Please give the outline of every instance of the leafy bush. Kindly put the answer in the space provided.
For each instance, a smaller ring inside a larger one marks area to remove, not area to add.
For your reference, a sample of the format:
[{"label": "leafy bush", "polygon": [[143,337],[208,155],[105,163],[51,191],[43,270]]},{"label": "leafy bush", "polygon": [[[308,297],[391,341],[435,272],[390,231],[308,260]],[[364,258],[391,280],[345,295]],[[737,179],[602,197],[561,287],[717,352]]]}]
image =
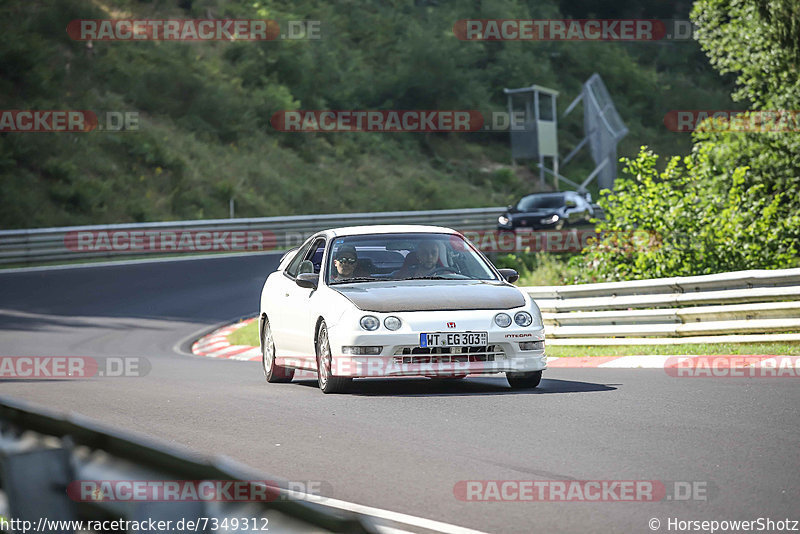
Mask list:
[{"label": "leafy bush", "polygon": [[[782,268],[800,265],[800,140],[796,131],[774,132],[730,132],[725,121],[709,120],[695,134],[692,155],[683,159],[673,156],[662,173],[656,170],[657,155],[643,147],[636,159],[624,159],[627,177],[617,180],[615,191],[599,201],[606,212],[606,220],[597,227],[607,233],[583,254],[589,266],[582,271],[582,280],[617,280],[712,273],[755,268]],[[698,26],[698,40],[719,73],[736,75],[735,100],[749,101],[756,111],[796,110],[800,104],[797,64],[800,59],[800,5],[794,0],[696,0],[691,17]]]},{"label": "leafy bush", "polygon": [[[623,159],[625,177],[617,179],[615,192],[606,191],[599,203],[606,213],[606,220],[597,224],[604,237],[584,250],[581,278],[585,281],[605,281],[708,274],[746,269],[791,267],[797,263],[800,214],[787,214],[783,207],[787,193],[768,194],[764,183],[747,186],[749,169],[745,167],[721,168],[715,165],[710,155],[718,148],[713,142],[698,144],[694,154],[685,158],[672,157],[662,172],[656,170],[657,155],[643,147],[635,159]],[[579,266],[578,261],[573,259],[572,266]]]}]

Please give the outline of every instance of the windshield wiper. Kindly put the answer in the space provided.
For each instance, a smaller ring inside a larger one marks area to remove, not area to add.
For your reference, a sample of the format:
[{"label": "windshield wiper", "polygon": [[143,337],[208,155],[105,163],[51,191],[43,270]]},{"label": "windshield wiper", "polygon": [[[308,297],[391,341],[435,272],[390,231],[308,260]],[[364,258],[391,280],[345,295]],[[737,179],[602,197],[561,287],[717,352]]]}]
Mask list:
[{"label": "windshield wiper", "polygon": [[462,278],[456,278],[440,276],[419,276],[404,278],[401,280],[458,280],[462,280]]},{"label": "windshield wiper", "polygon": [[381,281],[385,279],[370,277],[355,277],[353,278],[347,278],[347,279],[331,281],[331,285],[346,284],[344,283],[362,282]]}]

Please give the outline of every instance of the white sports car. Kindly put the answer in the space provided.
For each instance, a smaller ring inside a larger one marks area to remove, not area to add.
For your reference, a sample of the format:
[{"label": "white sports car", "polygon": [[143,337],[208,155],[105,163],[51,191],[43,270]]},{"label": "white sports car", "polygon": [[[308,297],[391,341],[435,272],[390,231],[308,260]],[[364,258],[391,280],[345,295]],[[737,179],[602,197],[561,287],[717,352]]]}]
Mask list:
[{"label": "white sports car", "polygon": [[472,374],[505,373],[511,388],[536,388],[546,367],[544,329],[539,308],[525,292],[510,284],[519,276],[511,269],[496,269],[474,245],[453,229],[428,226],[364,226],[332,229],[317,233],[298,248],[284,254],[277,270],[268,277],[261,293],[259,330],[264,374],[268,382],[291,382],[296,369],[316,372],[320,389],[325,393],[344,391],[353,378],[411,376],[456,379]]}]

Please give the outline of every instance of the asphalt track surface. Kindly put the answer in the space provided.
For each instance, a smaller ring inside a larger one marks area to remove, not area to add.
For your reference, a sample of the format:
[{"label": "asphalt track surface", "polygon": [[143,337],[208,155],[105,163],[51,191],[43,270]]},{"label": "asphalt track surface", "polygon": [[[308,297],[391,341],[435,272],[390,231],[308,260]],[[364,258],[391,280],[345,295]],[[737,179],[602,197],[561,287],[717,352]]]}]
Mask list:
[{"label": "asphalt track surface", "polygon": [[[0,381],[0,394],[60,410],[76,412],[107,424],[189,447],[205,455],[223,454],[268,474],[296,481],[324,481],[331,497],[489,532],[650,532],[649,519],[657,518],[666,532],[669,518],[684,520],[800,519],[800,416],[800,381],[793,378],[674,378],[657,369],[555,369],[546,371],[540,389],[528,392],[511,391],[503,378],[479,378],[445,384],[425,379],[358,381],[351,395],[322,395],[313,381],[265,384],[259,363],[209,359],[185,354],[186,343],[225,320],[256,312],[260,287],[277,262],[276,255],[251,255],[239,257],[77,268],[0,274],[0,356],[133,356],[146,358],[152,366],[146,377]],[[644,502],[463,502],[454,497],[454,485],[463,480],[534,480],[650,480],[696,482],[708,488],[707,500]]]}]

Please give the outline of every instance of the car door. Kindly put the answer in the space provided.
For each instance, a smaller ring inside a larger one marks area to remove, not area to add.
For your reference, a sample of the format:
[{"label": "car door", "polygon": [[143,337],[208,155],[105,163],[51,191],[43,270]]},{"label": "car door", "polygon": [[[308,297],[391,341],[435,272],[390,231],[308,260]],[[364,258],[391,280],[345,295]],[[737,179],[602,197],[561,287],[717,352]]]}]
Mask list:
[{"label": "car door", "polygon": [[270,291],[269,296],[271,300],[268,304],[268,318],[271,326],[273,338],[275,343],[277,357],[285,356],[291,337],[289,332],[290,324],[286,319],[285,311],[290,294],[296,286],[295,280],[301,263],[306,256],[313,243],[313,239],[309,239],[299,247],[293,258],[281,274],[275,278],[274,286]]},{"label": "car door", "polygon": [[303,367],[315,365],[315,354],[313,350],[314,327],[316,322],[317,311],[313,309],[312,298],[316,290],[298,286],[295,281],[298,273],[310,268],[312,272],[319,274],[326,241],[323,236],[312,239],[309,248],[305,250],[301,260],[298,265],[298,270],[291,278],[287,278],[288,283],[285,294],[284,306],[281,312],[285,339],[285,349],[288,356],[300,359],[304,363]]}]

